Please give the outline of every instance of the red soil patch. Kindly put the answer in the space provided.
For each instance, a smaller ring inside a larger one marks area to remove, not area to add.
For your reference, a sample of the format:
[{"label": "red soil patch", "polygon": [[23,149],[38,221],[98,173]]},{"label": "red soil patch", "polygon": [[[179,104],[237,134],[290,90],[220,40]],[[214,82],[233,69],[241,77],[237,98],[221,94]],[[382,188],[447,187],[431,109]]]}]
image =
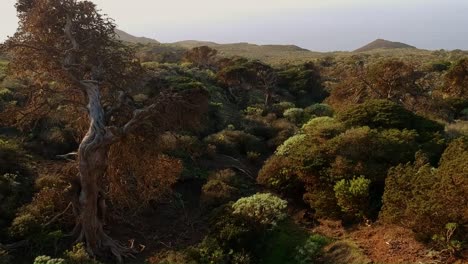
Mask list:
[{"label": "red soil patch", "polygon": [[377,225],[367,227],[367,226],[358,228],[357,230],[349,233],[349,237],[354,241],[373,262],[382,263],[437,263],[437,260],[428,256],[429,249],[421,243],[415,240],[414,235],[412,231],[398,226],[389,226]]},{"label": "red soil patch", "polygon": [[374,224],[369,226],[361,226],[350,228],[344,228],[340,221],[326,220],[319,220],[320,224],[315,227],[310,231],[321,234],[339,241],[344,240],[351,241],[356,244],[365,256],[369,258],[374,263],[383,263],[387,264],[396,263],[423,263],[427,264],[436,263],[451,263],[464,264],[468,263],[466,260],[445,259],[435,251],[415,239],[415,235],[412,231],[398,226]]}]

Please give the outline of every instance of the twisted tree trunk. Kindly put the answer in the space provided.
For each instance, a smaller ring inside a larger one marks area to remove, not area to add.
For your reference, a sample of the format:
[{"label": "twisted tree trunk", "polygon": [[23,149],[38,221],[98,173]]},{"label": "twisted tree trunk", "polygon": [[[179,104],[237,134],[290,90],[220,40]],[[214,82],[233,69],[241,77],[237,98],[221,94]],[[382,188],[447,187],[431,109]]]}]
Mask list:
[{"label": "twisted tree trunk", "polygon": [[105,125],[105,114],[100,99],[100,93],[98,85],[92,82],[82,82],[84,88],[85,88],[88,101],[88,111],[90,122],[89,128],[78,149],[79,171],[79,177],[80,187],[77,198],[74,202],[74,211],[77,216],[77,223],[74,231],[78,236],[77,241],[85,242],[88,253],[92,256],[103,253],[110,250],[120,263],[122,261],[122,257],[131,252],[109,237],[104,231],[104,222],[106,206],[104,194],[100,188],[101,181],[105,175],[108,161],[108,153],[115,136],[110,131]]}]

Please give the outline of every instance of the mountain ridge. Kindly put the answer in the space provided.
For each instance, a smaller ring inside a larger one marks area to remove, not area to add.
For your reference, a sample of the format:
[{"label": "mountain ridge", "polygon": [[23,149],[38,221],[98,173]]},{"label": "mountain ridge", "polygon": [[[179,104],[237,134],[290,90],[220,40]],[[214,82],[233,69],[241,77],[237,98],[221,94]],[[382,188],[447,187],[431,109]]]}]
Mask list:
[{"label": "mountain ridge", "polygon": [[137,43],[148,44],[152,43],[155,44],[159,44],[160,42],[154,39],[145,37],[137,37],[119,29],[115,29],[116,37],[122,41],[136,44]]},{"label": "mountain ridge", "polygon": [[377,39],[353,51],[354,52],[364,52],[379,49],[407,49],[417,49],[416,47],[400,42],[396,42],[383,39]]}]

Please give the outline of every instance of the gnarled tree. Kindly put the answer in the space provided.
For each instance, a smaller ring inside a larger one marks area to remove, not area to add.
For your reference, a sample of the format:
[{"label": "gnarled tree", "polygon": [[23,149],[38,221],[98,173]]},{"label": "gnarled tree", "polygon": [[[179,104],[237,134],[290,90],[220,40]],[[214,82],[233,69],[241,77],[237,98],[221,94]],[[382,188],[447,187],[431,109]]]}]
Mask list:
[{"label": "gnarled tree", "polygon": [[74,231],[80,241],[85,242],[89,254],[94,255],[110,252],[120,261],[130,251],[111,238],[105,232],[103,226],[106,208],[105,195],[101,187],[107,168],[109,151],[111,146],[141,126],[144,121],[151,121],[159,126],[159,130],[173,128],[175,123],[196,120],[192,115],[202,112],[206,97],[202,91],[165,92],[155,98],[143,108],[137,109],[126,94],[129,87],[143,72],[138,61],[134,59],[133,51],[115,38],[115,26],[112,20],[100,14],[92,2],[76,0],[18,0],[16,6],[19,19],[19,26],[17,32],[5,42],[2,48],[8,51],[11,57],[10,69],[16,76],[25,78],[34,84],[29,92],[29,97],[41,100],[30,100],[31,104],[38,104],[52,111],[56,111],[57,107],[86,106],[89,123],[87,131],[79,146],[78,154],[79,181],[73,203],[77,221]]},{"label": "gnarled tree", "polygon": [[216,55],[218,54],[218,51],[207,46],[199,46],[201,47],[196,47],[186,52],[184,56],[183,60],[194,64],[195,66],[203,68],[208,68],[212,67],[215,63],[216,59]]}]

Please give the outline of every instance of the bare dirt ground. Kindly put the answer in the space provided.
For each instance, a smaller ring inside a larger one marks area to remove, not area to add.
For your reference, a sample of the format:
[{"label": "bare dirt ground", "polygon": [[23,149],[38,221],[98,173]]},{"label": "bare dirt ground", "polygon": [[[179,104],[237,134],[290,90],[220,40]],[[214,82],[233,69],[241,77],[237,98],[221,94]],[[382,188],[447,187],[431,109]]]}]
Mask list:
[{"label": "bare dirt ground", "polygon": [[444,257],[436,251],[416,240],[413,231],[398,226],[377,224],[363,225],[348,229],[343,227],[340,221],[324,220],[320,220],[318,225],[314,227],[311,231],[336,239],[337,241],[328,247],[327,252],[337,263],[383,263],[387,264],[400,263],[430,264],[443,263],[448,263],[467,264],[468,260],[450,258]]}]

